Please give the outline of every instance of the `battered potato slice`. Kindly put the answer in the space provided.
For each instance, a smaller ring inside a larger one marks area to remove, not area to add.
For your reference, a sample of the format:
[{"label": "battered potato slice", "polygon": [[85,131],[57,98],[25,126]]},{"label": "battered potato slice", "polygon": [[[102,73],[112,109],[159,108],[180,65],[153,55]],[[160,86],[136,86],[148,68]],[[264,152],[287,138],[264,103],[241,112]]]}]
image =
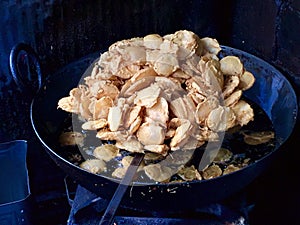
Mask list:
[{"label": "battered potato slice", "polygon": [[151,119],[159,124],[163,127],[167,127],[167,123],[169,120],[169,108],[168,103],[165,98],[159,97],[157,100],[156,104],[149,108],[146,108],[145,111],[145,116]]},{"label": "battered potato slice", "polygon": [[131,136],[124,140],[118,140],[116,143],[116,145],[118,148],[126,150],[130,152],[144,153],[143,145],[142,145],[140,141],[136,139],[136,137]]},{"label": "battered potato slice", "polygon": [[241,169],[241,168],[237,166],[230,164],[232,165],[229,165],[224,169],[223,174],[224,175],[237,171]]},{"label": "battered potato slice", "polygon": [[155,78],[152,76],[148,76],[143,78],[142,78],[135,81],[127,80],[122,88],[120,92],[120,96],[129,97],[139,91],[144,89],[145,88],[149,86],[153,83]]},{"label": "battered potato slice", "polygon": [[242,90],[246,90],[252,87],[255,81],[255,78],[251,72],[247,71],[245,71],[240,78],[239,88]]},{"label": "battered potato slice", "polygon": [[171,54],[162,54],[154,63],[154,67],[153,67],[155,71],[158,75],[167,76],[171,75],[174,72],[179,68],[179,64],[177,58]]},{"label": "battered potato slice", "polygon": [[161,145],[146,145],[145,144],[144,149],[151,152],[160,154],[164,156],[168,154],[167,153],[169,149],[169,147],[167,145],[163,144]]},{"label": "battered potato slice", "polygon": [[131,124],[129,128],[129,132],[130,134],[134,134],[139,128],[142,123],[142,117],[138,116]]},{"label": "battered potato slice", "polygon": [[242,90],[238,90],[234,92],[224,100],[224,105],[229,107],[234,105],[239,101],[242,96]]},{"label": "battered potato slice", "polygon": [[59,137],[59,142],[61,146],[65,146],[76,145],[83,146],[85,136],[84,138],[84,135],[82,133],[70,131],[71,132],[63,132]]},{"label": "battered potato slice", "polygon": [[[218,163],[223,163],[230,160],[232,158],[233,154],[231,151],[225,148],[219,148],[221,149],[216,149],[217,153],[213,158],[213,162]],[[213,151],[212,152],[213,154]]]},{"label": "battered potato slice", "polygon": [[192,125],[190,121],[185,119],[179,119],[178,122],[179,122],[179,126],[176,128],[175,133],[170,143],[171,150],[176,150],[183,146],[186,142],[187,141],[190,134],[191,134],[190,132],[192,129]]},{"label": "battered potato slice", "polygon": [[238,57],[234,56],[226,56],[220,60],[220,68],[221,70],[225,75],[240,76],[243,74],[243,65]]},{"label": "battered potato slice", "polygon": [[113,100],[111,97],[107,96],[104,96],[99,99],[93,98],[92,97],[89,107],[88,107],[90,112],[92,113],[93,117],[94,120],[101,119],[107,119],[109,110],[113,105]]},{"label": "battered potato slice", "polygon": [[112,176],[113,177],[121,179],[125,176],[127,170],[128,169],[123,167],[119,167],[117,168],[113,171]]},{"label": "battered potato slice", "polygon": [[137,132],[137,137],[140,142],[144,145],[159,145],[164,143],[165,137],[165,129],[158,124],[156,123],[146,122],[142,124]]},{"label": "battered potato slice", "polygon": [[210,179],[221,176],[223,172],[219,166],[217,165],[212,165],[207,168],[203,170],[202,175],[202,176],[205,180]]},{"label": "battered potato slice", "polygon": [[130,108],[126,116],[126,119],[125,117],[123,123],[125,128],[127,128],[131,126],[134,122],[138,118],[142,111],[142,107],[140,106],[134,106]]},{"label": "battered potato slice", "polygon": [[151,179],[155,181],[162,182],[164,182],[171,178],[172,175],[174,174],[171,168],[164,166],[163,166],[159,164],[151,164],[144,167],[144,170],[147,176]]},{"label": "battered potato slice", "polygon": [[126,140],[129,136],[129,135],[128,131],[123,131],[125,130],[119,131],[110,131],[109,129],[105,128],[104,128],[97,131],[96,137],[102,140],[118,141],[122,141]]},{"label": "battered potato slice", "polygon": [[232,109],[236,116],[236,123],[237,123],[242,126],[246,125],[247,124],[254,119],[254,112],[250,105],[246,102],[244,100],[240,100],[239,102],[232,107]]},{"label": "battered potato slice", "polygon": [[137,95],[134,101],[134,104],[140,106],[145,106],[146,108],[150,108],[156,104],[159,96],[160,96],[161,91],[160,87],[156,84],[153,84],[149,87],[145,88],[137,93]]},{"label": "battered potato slice", "polygon": [[115,131],[117,131],[121,123],[122,115],[122,108],[119,106],[114,106],[116,107],[112,107],[109,109],[108,118],[108,122],[110,130],[114,132]]},{"label": "battered potato slice", "polygon": [[153,68],[151,67],[146,67],[138,71],[132,76],[130,80],[132,83],[143,78],[154,77],[157,75],[157,74]]},{"label": "battered potato slice", "polygon": [[148,49],[159,49],[161,44],[162,44],[163,40],[163,39],[160,35],[156,34],[148,34],[150,35],[146,35],[143,39],[144,43],[144,46]]},{"label": "battered potato slice", "polygon": [[[122,166],[115,169],[112,174],[113,177],[121,179],[125,176],[127,170],[131,163],[133,159],[133,157],[131,156],[126,156],[122,158],[121,162]],[[144,167],[144,163],[142,161],[141,163],[137,169],[137,172],[142,171]]]},{"label": "battered potato slice", "polygon": [[253,132],[251,133],[243,132],[244,138],[244,142],[249,145],[257,145],[269,142],[269,141],[275,137],[275,136],[274,132],[270,131],[261,131],[257,132]]},{"label": "battered potato slice", "polygon": [[206,99],[198,104],[195,112],[196,114],[196,119],[197,123],[201,125],[205,125],[205,122],[208,116],[212,110],[218,107],[220,103],[218,98],[214,96],[208,96]]},{"label": "battered potato slice", "polygon": [[115,145],[109,144],[106,144],[99,146],[94,149],[93,154],[97,159],[101,159],[106,162],[109,161],[114,158],[119,154],[119,147],[118,149]]},{"label": "battered potato slice", "polygon": [[224,98],[225,98],[231,94],[236,88],[237,87],[238,87],[240,80],[238,76],[233,75],[231,76],[227,76],[225,79],[224,87],[223,88],[223,92],[222,90],[223,94]]},{"label": "battered potato slice", "polygon": [[60,108],[65,111],[78,114],[80,113],[79,110],[81,102],[82,94],[83,96],[86,92],[84,91],[84,87],[81,85],[80,84],[78,88],[74,88],[69,92],[69,96],[61,98],[58,102],[58,108]]},{"label": "battered potato slice", "polygon": [[191,52],[196,52],[194,51],[198,48],[199,42],[199,38],[195,33],[185,30],[182,30],[175,32],[173,36],[172,35],[171,40],[177,44],[185,49],[189,50]]},{"label": "battered potato slice", "polygon": [[88,121],[83,124],[82,125],[82,129],[87,130],[97,130],[105,127],[109,124],[108,123],[106,119],[100,119],[98,120]]},{"label": "battered potato slice", "polygon": [[78,108],[80,107],[76,105],[73,101],[73,100],[72,96],[67,96],[69,97],[64,97],[59,100],[58,104],[58,108],[60,108],[65,111],[73,113],[78,113]]},{"label": "battered potato slice", "polygon": [[202,180],[202,178],[199,172],[194,166],[193,164],[192,166],[188,167],[184,167],[180,170],[179,170],[177,174],[184,180],[187,181],[198,180]]},{"label": "battered potato slice", "polygon": [[99,174],[107,169],[105,161],[104,161],[100,159],[89,159],[80,164],[80,167],[90,172],[95,174]]},{"label": "battered potato slice", "polygon": [[206,50],[205,51],[211,54],[216,55],[221,51],[221,48],[217,40],[209,37],[205,37],[200,40],[200,43],[204,46],[202,47]]},{"label": "battered potato slice", "polygon": [[215,132],[222,132],[227,130],[235,125],[235,123],[236,117],[234,111],[227,107],[218,106],[218,107],[212,110],[209,114],[206,121],[208,128]]}]

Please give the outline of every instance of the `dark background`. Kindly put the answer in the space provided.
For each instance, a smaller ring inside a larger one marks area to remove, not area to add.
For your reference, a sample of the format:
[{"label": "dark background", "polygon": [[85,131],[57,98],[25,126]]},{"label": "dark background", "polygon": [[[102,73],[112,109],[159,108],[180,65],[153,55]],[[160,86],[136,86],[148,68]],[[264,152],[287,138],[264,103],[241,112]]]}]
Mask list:
[{"label": "dark background", "polygon": [[[118,40],[154,33],[163,35],[174,32],[180,29],[187,29],[196,33],[201,37],[209,36],[215,38],[223,45],[228,45],[251,53],[267,61],[281,71],[291,83],[299,96],[300,88],[300,1],[296,0],[252,0],[220,1],[216,0],[204,1],[160,1],[156,0],[142,1],[136,0],[132,1],[70,0],[63,1],[47,0],[5,0],[0,2],[0,142],[4,142],[17,139],[28,139],[28,154],[27,158],[32,196],[37,203],[37,216],[45,225],[48,217],[53,215],[51,224],[64,223],[68,207],[64,191],[63,172],[54,164],[43,150],[32,130],[29,115],[30,99],[22,94],[12,79],[8,67],[8,59],[11,48],[19,42],[24,42],[32,46],[39,55],[45,77],[53,73],[63,66],[88,54],[107,49],[110,44]],[[250,192],[254,193],[257,201],[253,214],[253,223],[262,224],[296,224],[300,210],[299,171],[299,158],[297,152],[297,143],[299,135],[298,123],[293,134],[288,142],[283,147],[279,159],[260,177],[250,187]]]}]

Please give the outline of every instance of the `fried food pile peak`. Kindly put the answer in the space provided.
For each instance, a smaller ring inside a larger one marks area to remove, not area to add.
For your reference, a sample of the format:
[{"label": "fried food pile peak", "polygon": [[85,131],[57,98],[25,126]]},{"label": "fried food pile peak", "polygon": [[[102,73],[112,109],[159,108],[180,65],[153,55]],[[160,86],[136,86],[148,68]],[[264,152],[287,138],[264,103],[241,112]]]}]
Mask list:
[{"label": "fried food pile peak", "polygon": [[117,147],[132,152],[153,152],[166,156],[170,151],[194,149],[211,140],[217,140],[219,132],[223,132],[237,125],[241,126],[245,125],[254,118],[253,110],[247,102],[241,99],[243,91],[248,89],[253,85],[255,78],[250,72],[246,71],[240,59],[235,56],[227,56],[221,59],[217,55],[222,50],[217,40],[209,37],[201,38],[191,31],[181,30],[174,33],[163,36],[155,34],[119,41],[111,45],[108,50],[100,55],[90,74],[84,78],[84,82],[70,91],[69,96],[61,98],[58,103],[58,108],[76,114],[83,120],[82,129],[98,131],[96,135],[99,139],[115,141]]}]

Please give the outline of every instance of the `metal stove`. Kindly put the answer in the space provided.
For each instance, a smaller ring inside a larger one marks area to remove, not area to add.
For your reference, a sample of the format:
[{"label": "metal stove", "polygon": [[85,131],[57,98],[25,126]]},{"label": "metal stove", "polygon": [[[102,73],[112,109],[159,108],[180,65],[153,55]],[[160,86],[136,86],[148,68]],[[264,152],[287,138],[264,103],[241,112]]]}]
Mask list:
[{"label": "metal stove", "polygon": [[[227,200],[217,203],[213,203],[201,208],[197,208],[193,211],[187,212],[165,213],[153,212],[144,212],[139,209],[132,209],[120,207],[117,210],[112,225],[150,225],[154,224],[167,225],[178,225],[182,224],[197,225],[245,225],[249,224],[248,220],[249,214],[254,205],[255,204],[249,202],[245,192],[241,192]],[[100,224],[101,219],[109,203],[109,201],[102,198],[91,192],[67,177],[66,176],[65,183],[67,196],[71,208],[67,223],[69,225],[96,225]]]}]

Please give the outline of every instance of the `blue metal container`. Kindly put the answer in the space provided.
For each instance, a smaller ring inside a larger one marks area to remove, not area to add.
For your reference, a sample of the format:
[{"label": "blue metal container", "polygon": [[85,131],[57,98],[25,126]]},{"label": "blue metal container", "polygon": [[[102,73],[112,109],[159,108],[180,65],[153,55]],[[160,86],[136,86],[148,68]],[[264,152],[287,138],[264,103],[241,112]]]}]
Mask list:
[{"label": "blue metal container", "polygon": [[0,225],[27,225],[32,224],[30,218],[31,205],[30,202],[30,191],[28,173],[26,165],[27,142],[23,140],[18,140],[4,143],[0,143]]}]

